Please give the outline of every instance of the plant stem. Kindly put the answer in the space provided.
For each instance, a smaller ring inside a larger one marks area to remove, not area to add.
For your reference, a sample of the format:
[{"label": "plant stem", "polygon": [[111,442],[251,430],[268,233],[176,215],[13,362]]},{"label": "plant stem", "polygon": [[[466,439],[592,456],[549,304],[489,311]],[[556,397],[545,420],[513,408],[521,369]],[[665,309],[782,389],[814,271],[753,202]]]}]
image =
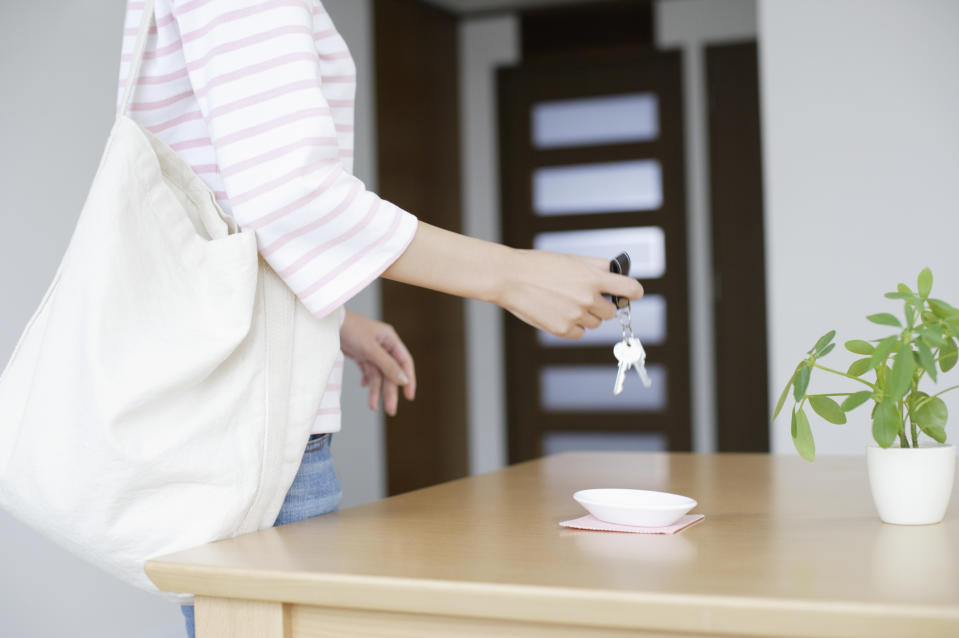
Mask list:
[{"label": "plant stem", "polygon": [[822,370],[857,381],[866,385],[874,390],[876,389],[875,385],[864,380],[830,368],[828,368],[817,363],[814,363],[813,366]]},{"label": "plant stem", "polygon": [[955,385],[957,386],[952,386],[934,395],[932,395],[920,400],[915,406],[915,410],[918,410],[933,399],[938,397],[943,394],[952,390],[959,389],[959,385]]},{"label": "plant stem", "polygon": [[919,447],[918,442],[918,430],[917,426],[915,422],[911,422],[912,435],[913,445],[914,449]]},{"label": "plant stem", "polygon": [[955,385],[948,388],[936,394],[931,396],[930,398],[935,398],[947,392],[955,389],[959,389],[959,385]]},{"label": "plant stem", "polygon": [[[901,437],[900,443],[902,447],[909,447],[908,442],[908,419],[903,414],[904,401],[901,398],[897,403],[898,410],[900,414],[902,425],[899,433]],[[903,440],[905,443],[903,446]]]},{"label": "plant stem", "polygon": [[809,396],[850,396],[857,393],[818,393],[811,395],[806,395]]}]

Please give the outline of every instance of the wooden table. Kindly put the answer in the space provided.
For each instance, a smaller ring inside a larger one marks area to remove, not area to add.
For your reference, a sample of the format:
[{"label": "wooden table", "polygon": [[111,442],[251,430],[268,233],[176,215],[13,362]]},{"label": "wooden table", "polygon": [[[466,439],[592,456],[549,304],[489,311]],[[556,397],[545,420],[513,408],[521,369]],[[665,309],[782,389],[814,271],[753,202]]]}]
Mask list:
[{"label": "wooden table", "polygon": [[[197,593],[198,638],[243,638],[427,636],[486,637],[497,636],[704,636],[708,635],[878,637],[959,636],[959,518],[955,505],[941,525],[909,527],[882,524],[874,512],[862,457],[822,457],[811,465],[798,458],[757,455],[578,453],[554,456],[186,551],[150,562],[146,572],[162,590]],[[578,531],[558,527],[559,522],[585,513],[570,497],[576,489],[622,487],[671,491],[695,497],[706,520],[674,536]]]}]

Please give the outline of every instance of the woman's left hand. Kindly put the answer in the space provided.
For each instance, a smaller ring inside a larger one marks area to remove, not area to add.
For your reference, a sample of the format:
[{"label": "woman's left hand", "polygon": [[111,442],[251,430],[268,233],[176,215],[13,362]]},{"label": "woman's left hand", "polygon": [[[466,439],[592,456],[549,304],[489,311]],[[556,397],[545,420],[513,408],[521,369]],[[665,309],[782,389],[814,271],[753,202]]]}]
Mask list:
[{"label": "woman's left hand", "polygon": [[403,387],[404,396],[409,400],[414,400],[416,385],[415,369],[413,358],[391,325],[346,310],[345,319],[340,331],[341,348],[344,354],[355,361],[361,370],[363,387],[369,386],[369,406],[372,411],[377,409],[381,392],[383,396],[385,410],[391,416],[397,414],[399,387]]}]

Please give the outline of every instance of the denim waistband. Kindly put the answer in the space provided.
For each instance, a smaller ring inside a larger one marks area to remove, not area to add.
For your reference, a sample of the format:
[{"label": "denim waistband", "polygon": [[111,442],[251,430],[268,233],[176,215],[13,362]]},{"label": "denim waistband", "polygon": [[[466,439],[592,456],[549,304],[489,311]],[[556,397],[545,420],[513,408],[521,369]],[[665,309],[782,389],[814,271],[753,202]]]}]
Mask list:
[{"label": "denim waistband", "polygon": [[312,434],[309,438],[306,447],[305,452],[312,452],[320,450],[330,442],[332,433],[320,433],[318,434]]}]

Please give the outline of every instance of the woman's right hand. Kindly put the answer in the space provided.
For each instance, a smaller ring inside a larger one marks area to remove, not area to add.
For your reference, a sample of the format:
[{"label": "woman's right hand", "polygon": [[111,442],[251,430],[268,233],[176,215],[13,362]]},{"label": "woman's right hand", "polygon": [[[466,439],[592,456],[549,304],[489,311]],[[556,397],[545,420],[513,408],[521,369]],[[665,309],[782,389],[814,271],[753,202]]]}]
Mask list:
[{"label": "woman's right hand", "polygon": [[502,284],[494,301],[528,324],[561,337],[574,339],[582,337],[586,330],[598,327],[602,321],[615,317],[617,307],[602,294],[609,293],[636,301],[643,295],[642,286],[633,278],[609,272],[609,260],[532,250],[511,249],[511,254],[504,265]]},{"label": "woman's right hand", "polygon": [[608,260],[532,250],[520,250],[446,231],[419,220],[416,233],[406,250],[383,274],[385,278],[450,294],[496,303],[532,326],[566,338],[580,338],[587,329],[598,327],[603,320],[614,317],[616,310],[613,304],[601,295],[607,293],[637,301],[643,294],[642,286],[631,277],[610,273]]}]

